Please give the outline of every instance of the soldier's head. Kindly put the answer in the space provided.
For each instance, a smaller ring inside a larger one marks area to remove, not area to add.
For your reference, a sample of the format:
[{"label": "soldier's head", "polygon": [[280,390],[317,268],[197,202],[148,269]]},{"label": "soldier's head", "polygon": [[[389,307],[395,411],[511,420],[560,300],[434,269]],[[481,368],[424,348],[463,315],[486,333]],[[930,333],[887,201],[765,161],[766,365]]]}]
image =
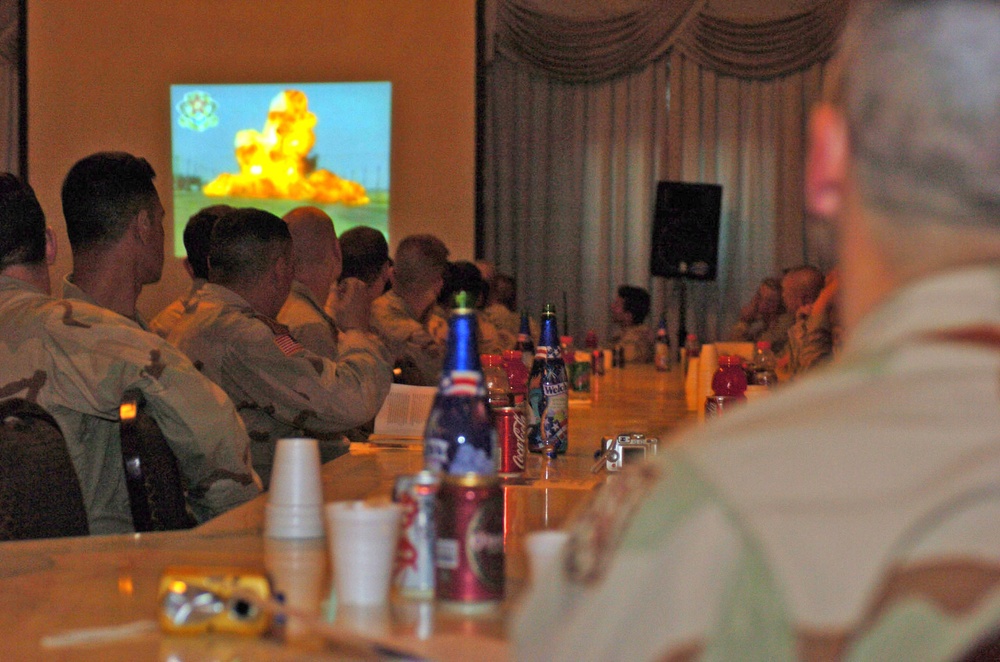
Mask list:
[{"label": "soldier's head", "polygon": [[326,301],[331,285],[336,282],[342,269],[342,253],[332,220],[327,213],[317,207],[306,206],[296,208],[285,214],[284,219],[292,236],[295,261],[296,279],[306,285],[321,304]]},{"label": "soldier's head", "polygon": [[807,206],[815,217],[829,220],[838,232],[845,323],[849,327],[900,285],[929,274],[969,264],[996,262],[1000,256],[1000,39],[1000,4],[995,0],[860,0],[852,3],[838,58],[831,64],[826,100],[811,115],[805,183]]},{"label": "soldier's head", "polygon": [[274,318],[288,297],[295,271],[292,238],[287,225],[282,219],[268,212],[252,208],[242,208],[227,212],[216,223],[212,230],[209,257],[209,281],[226,287],[241,295],[258,313]]},{"label": "soldier's head", "polygon": [[814,303],[824,285],[825,277],[822,271],[812,265],[802,265],[787,270],[784,274],[780,286],[782,300],[785,310],[792,313],[797,312],[800,307]]},{"label": "soldier's head", "polygon": [[513,276],[498,271],[494,276],[490,284],[489,295],[489,301],[493,303],[498,303],[511,311],[517,311],[517,293],[516,282]]},{"label": "soldier's head", "polygon": [[366,283],[372,293],[379,294],[384,290],[389,279],[393,263],[389,255],[389,248],[385,236],[378,230],[365,226],[357,226],[341,234],[340,239],[343,258],[343,271],[340,278],[356,277]]},{"label": "soldier's head", "polygon": [[644,323],[650,308],[650,296],[647,290],[629,285],[621,285],[617,291],[617,296],[611,305],[612,318],[616,323],[627,326]]},{"label": "soldier's head", "polygon": [[485,299],[488,293],[488,286],[479,269],[474,263],[467,261],[457,261],[449,264],[445,271],[444,284],[438,298],[438,302],[447,309],[453,305],[454,296],[461,291],[467,292],[474,307],[480,307],[485,303]]},{"label": "soldier's head", "polygon": [[413,293],[430,294],[432,301],[438,296],[443,285],[443,278],[448,262],[449,250],[442,240],[431,234],[416,234],[404,238],[396,249],[395,260],[392,277],[393,289],[398,291],[404,297]]},{"label": "soldier's head", "polygon": [[216,221],[233,207],[226,205],[214,205],[202,209],[191,216],[183,232],[183,241],[187,255],[185,259],[185,264],[190,276],[194,278],[208,279],[208,261],[211,233]]},{"label": "soldier's head", "polygon": [[153,182],[156,173],[145,159],[122,152],[100,152],[81,159],[69,171],[62,185],[62,205],[75,266],[125,241],[135,264],[136,277],[142,284],[156,282],[161,276],[164,257],[164,210]]},{"label": "soldier's head", "polygon": [[0,177],[0,271],[16,265],[31,265],[44,264],[46,259],[46,221],[44,213],[31,187],[11,173],[2,173]]}]

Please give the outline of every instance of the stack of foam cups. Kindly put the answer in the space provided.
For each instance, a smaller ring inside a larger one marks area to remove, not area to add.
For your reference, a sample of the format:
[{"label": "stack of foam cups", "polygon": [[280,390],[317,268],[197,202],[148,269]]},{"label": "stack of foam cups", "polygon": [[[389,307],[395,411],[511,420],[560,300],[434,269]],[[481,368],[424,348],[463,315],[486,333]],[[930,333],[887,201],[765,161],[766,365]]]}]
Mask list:
[{"label": "stack of foam cups", "polygon": [[697,414],[699,422],[705,421],[705,404],[707,397],[713,393],[712,388],[712,379],[718,367],[718,355],[716,346],[713,344],[703,344],[700,352],[698,364]]},{"label": "stack of foam cups", "polygon": [[685,393],[687,410],[693,412],[698,410],[698,401],[697,403],[698,394],[699,358],[695,356],[687,359],[685,379]]},{"label": "stack of foam cups", "polygon": [[322,538],[325,534],[323,515],[323,499],[320,475],[320,458],[317,440],[306,438],[285,438],[278,441],[275,453],[268,499],[265,511],[265,533],[268,537],[282,539],[305,539]]}]

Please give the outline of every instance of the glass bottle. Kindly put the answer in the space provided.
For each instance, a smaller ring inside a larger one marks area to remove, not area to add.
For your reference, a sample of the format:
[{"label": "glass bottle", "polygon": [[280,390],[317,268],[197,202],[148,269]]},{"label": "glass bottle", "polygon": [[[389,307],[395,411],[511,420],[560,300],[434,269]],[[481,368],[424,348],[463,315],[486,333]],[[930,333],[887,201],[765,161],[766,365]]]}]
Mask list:
[{"label": "glass bottle", "polygon": [[478,352],[477,321],[467,293],[463,291],[457,294],[449,323],[448,343],[441,377],[424,433],[425,468],[433,471],[459,475],[468,473],[496,474],[496,433],[494,428]]},{"label": "glass bottle", "polygon": [[522,358],[526,368],[530,369],[534,361],[535,347],[534,342],[531,335],[530,322],[527,312],[522,311],[520,323],[520,327],[515,346],[515,349],[521,352]]},{"label": "glass bottle", "polygon": [[543,311],[540,337],[528,383],[528,438],[529,450],[533,452],[543,452],[551,458],[566,452],[568,445],[568,387],[565,363],[562,358],[554,304],[546,304]]}]

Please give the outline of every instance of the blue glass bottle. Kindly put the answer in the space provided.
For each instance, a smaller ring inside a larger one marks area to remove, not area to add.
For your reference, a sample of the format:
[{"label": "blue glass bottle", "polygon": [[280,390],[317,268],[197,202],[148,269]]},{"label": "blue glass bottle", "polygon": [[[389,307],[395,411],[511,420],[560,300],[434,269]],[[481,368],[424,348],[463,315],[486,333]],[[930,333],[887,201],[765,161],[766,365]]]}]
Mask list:
[{"label": "blue glass bottle", "polygon": [[458,292],[450,320],[447,350],[438,389],[424,432],[425,467],[433,471],[459,475],[470,473],[496,474],[496,434],[488,402],[478,350],[476,315],[466,292]]},{"label": "blue glass bottle", "polygon": [[531,452],[545,452],[550,456],[565,453],[568,447],[568,387],[565,362],[562,357],[554,305],[546,303],[542,316],[540,336],[528,383],[528,445]]},{"label": "blue glass bottle", "polygon": [[527,369],[530,370],[534,361],[535,347],[534,342],[531,335],[530,322],[527,312],[521,311],[520,327],[515,346],[515,349],[522,353],[522,359]]}]

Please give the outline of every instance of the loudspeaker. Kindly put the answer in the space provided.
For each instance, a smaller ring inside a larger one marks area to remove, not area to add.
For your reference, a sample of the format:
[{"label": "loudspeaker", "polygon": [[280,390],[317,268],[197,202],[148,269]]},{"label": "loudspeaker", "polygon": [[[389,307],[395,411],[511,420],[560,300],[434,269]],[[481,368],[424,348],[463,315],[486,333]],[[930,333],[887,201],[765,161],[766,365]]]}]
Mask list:
[{"label": "loudspeaker", "polygon": [[714,184],[658,181],[654,217],[650,270],[652,275],[671,278],[679,277],[702,280],[714,280],[716,276],[722,191],[721,185]]}]

